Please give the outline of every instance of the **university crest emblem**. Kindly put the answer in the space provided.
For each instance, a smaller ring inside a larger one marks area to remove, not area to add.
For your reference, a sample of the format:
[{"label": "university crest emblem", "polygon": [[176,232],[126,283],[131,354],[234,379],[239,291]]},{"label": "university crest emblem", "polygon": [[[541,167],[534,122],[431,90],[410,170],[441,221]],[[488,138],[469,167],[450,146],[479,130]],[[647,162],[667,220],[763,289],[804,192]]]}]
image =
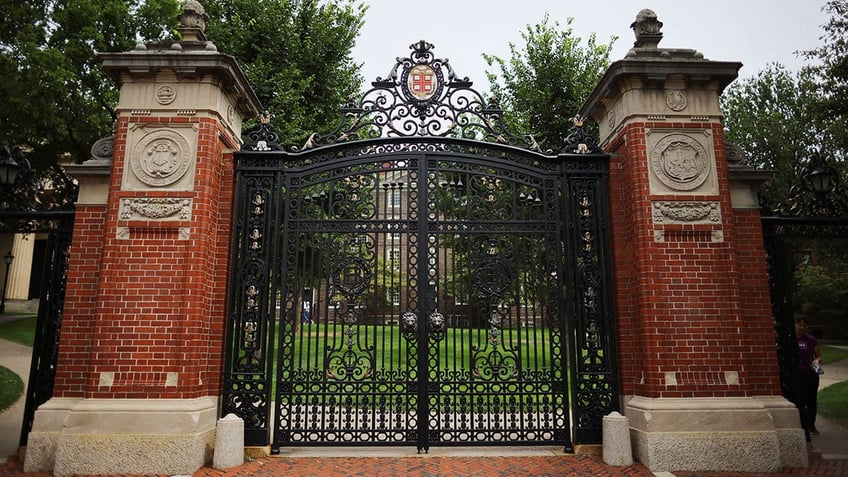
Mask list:
[{"label": "university crest emblem", "polygon": [[429,66],[420,64],[413,67],[409,72],[407,86],[411,95],[420,100],[426,100],[432,97],[436,92],[438,85],[438,80],[435,71]]}]

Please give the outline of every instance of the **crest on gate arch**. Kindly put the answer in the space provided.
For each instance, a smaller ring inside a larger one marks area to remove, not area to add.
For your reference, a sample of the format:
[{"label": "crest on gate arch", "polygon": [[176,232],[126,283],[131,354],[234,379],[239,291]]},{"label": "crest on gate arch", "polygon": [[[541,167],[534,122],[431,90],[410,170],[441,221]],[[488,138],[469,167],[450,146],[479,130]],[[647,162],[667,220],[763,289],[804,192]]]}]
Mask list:
[{"label": "crest on gate arch", "polygon": [[[408,57],[399,57],[386,78],[378,77],[357,102],[352,99],[341,109],[342,119],[334,131],[324,134],[313,132],[302,146],[291,148],[291,152],[300,152],[314,148],[348,142],[389,137],[427,137],[456,138],[514,146],[539,153],[580,154],[602,154],[594,138],[584,132],[582,119],[578,114],[573,120],[575,128],[559,151],[542,151],[532,134],[519,136],[509,130],[503,120],[503,112],[496,97],[488,98],[473,88],[473,81],[457,75],[447,59],[438,58],[433,54],[434,44],[421,40],[409,46],[412,51]],[[270,115],[266,113],[259,120],[258,126],[247,134],[247,141],[241,150],[249,151],[282,151],[278,136],[270,126]]]}]

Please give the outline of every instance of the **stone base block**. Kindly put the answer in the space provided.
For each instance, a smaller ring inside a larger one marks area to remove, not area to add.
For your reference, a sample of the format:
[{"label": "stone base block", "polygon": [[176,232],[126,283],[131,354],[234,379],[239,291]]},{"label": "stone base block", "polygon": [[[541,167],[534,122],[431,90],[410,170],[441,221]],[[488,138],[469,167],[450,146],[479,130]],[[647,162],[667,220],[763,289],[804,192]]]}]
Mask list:
[{"label": "stone base block", "polygon": [[25,471],[53,471],[54,475],[91,474],[107,475],[122,474],[190,474],[211,461],[215,438],[217,403],[215,398],[207,397],[187,400],[52,399],[36,410],[33,428],[29,435],[24,467]]},{"label": "stone base block", "polygon": [[723,471],[774,472],[785,466],[808,466],[806,445],[797,410],[791,403],[780,397],[726,398],[654,399],[635,396],[627,400],[625,413],[630,420],[633,452],[637,459],[654,472],[693,471]]}]

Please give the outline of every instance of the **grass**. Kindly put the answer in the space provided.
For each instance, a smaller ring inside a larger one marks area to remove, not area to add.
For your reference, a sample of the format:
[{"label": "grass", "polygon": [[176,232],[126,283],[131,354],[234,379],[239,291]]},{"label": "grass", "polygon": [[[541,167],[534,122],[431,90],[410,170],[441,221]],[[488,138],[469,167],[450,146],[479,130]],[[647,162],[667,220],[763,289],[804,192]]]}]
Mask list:
[{"label": "grass", "polygon": [[37,315],[23,315],[21,319],[4,323],[0,323],[0,338],[4,339],[32,347],[33,346]]},{"label": "grass", "polygon": [[0,365],[0,412],[4,411],[17,401],[23,393],[24,388],[24,384],[19,376],[11,370]]},{"label": "grass", "polygon": [[[848,381],[837,383],[822,389],[818,392],[817,404],[819,413],[835,423],[844,426],[848,426]],[[833,347],[825,345],[821,345],[822,361],[825,365],[838,361],[848,359],[848,350]]]},{"label": "grass", "polygon": [[844,426],[848,426],[848,381],[844,381],[829,386],[819,391],[817,401],[819,413],[835,423]]},{"label": "grass", "polygon": [[825,345],[821,345],[820,348],[822,355],[822,363],[825,364],[843,360],[848,358],[848,350],[833,347]]}]

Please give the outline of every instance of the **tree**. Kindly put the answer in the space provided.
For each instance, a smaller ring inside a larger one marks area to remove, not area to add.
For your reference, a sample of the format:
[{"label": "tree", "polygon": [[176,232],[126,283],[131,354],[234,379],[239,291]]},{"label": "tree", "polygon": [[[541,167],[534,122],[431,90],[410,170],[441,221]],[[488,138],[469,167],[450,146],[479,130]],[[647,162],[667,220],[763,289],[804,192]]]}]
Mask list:
[{"label": "tree", "polygon": [[761,203],[766,209],[775,210],[778,205],[791,202],[790,187],[801,182],[804,165],[809,162],[813,148],[820,150],[824,158],[840,175],[842,184],[848,185],[848,171],[845,161],[848,156],[848,131],[845,127],[848,117],[848,47],[845,41],[848,30],[848,0],[829,0],[824,9],[833,16],[823,27],[825,34],[821,37],[824,43],[821,47],[802,53],[805,57],[816,62],[803,68],[797,73],[791,73],[778,63],[770,65],[756,76],[731,85],[720,100],[725,119],[726,139],[746,151],[751,166],[775,170],[774,177],[761,189]]},{"label": "tree", "polygon": [[[42,168],[61,159],[78,162],[88,159],[91,146],[97,139],[111,134],[115,120],[114,109],[118,96],[116,88],[99,67],[95,53],[129,51],[137,41],[158,41],[175,38],[182,0],[0,0],[0,74],[5,79],[0,84],[0,96],[6,100],[0,116],[0,144],[24,146],[33,165]],[[359,67],[352,61],[350,51],[362,25],[365,8],[352,0],[201,0],[208,15],[207,37],[218,46],[219,51],[234,56],[243,68],[266,108],[276,116],[275,125],[284,142],[302,141],[309,133],[335,124],[338,109],[360,86]]]},{"label": "tree", "polygon": [[132,47],[137,36],[151,40],[165,38],[176,25],[177,0],[148,0],[142,3],[128,0],[44,0],[36,1],[0,0],[0,61],[0,95],[5,103],[0,114],[0,144],[19,145],[31,150],[27,156],[36,168],[42,168],[64,157],[79,161],[89,158],[90,147],[97,139],[110,133],[115,119],[112,110],[117,100],[117,91],[96,63],[95,52],[125,51]]},{"label": "tree", "polygon": [[820,81],[825,106],[824,113],[830,115],[836,115],[845,118],[848,114],[848,40],[848,0],[828,0],[822,10],[831,15],[829,22],[822,26],[824,33],[820,38],[824,43],[816,49],[801,52],[804,57],[813,61],[811,69]]},{"label": "tree", "polygon": [[817,106],[816,85],[808,69],[795,75],[779,64],[770,64],[755,77],[745,79],[730,86],[721,97],[721,108],[725,115],[726,140],[741,147],[747,153],[749,165],[774,171],[774,177],[761,189],[761,202],[767,209],[774,210],[788,199],[791,186],[797,182],[804,160],[810,156],[810,147],[821,146],[818,132],[820,123],[815,114]]},{"label": "tree", "polygon": [[591,35],[583,47],[581,37],[574,36],[571,26],[573,18],[567,20],[568,28],[563,30],[556,21],[551,25],[547,13],[540,24],[528,25],[521,35],[525,44],[521,48],[510,42],[510,59],[505,59],[487,54],[483,55],[489,66],[497,66],[501,73],[503,83],[496,73],[487,71],[491,92],[499,101],[505,112],[505,121],[516,134],[533,134],[543,150],[559,151],[573,126],[570,120],[578,111],[609,65],[609,56],[616,37],[611,38],[609,44],[597,44],[595,34]]},{"label": "tree", "polygon": [[364,21],[365,6],[354,0],[205,0],[204,6],[210,16],[207,33],[221,51],[234,56],[240,63],[266,109],[274,115],[272,122],[282,144],[301,144],[312,132],[329,132],[340,120],[339,111],[349,98],[359,93],[362,82],[359,66],[353,61],[351,52]]}]

